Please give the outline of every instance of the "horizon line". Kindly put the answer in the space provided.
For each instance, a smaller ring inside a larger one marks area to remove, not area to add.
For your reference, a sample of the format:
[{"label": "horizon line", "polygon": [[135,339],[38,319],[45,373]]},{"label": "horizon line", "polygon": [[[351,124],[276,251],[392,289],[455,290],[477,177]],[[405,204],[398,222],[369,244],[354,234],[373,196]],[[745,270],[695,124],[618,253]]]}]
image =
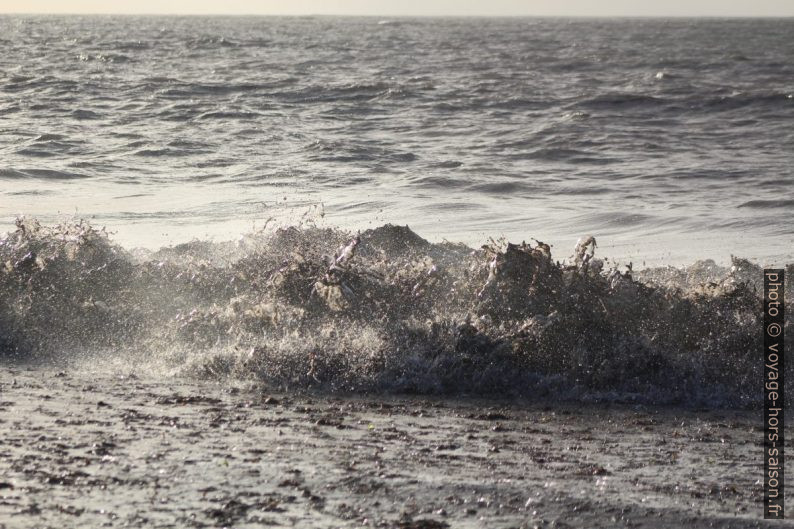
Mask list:
[{"label": "horizon line", "polygon": [[181,16],[188,17],[194,16],[199,17],[261,17],[304,18],[327,17],[360,18],[377,18],[381,19],[398,18],[544,18],[580,19],[584,18],[595,19],[689,19],[693,18],[712,19],[789,19],[794,18],[794,14],[788,15],[714,15],[698,14],[684,15],[680,14],[662,15],[585,15],[521,14],[510,15],[490,14],[347,14],[323,13],[294,14],[282,13],[275,14],[255,13],[161,13],[101,12],[6,12],[0,11],[0,16],[136,16],[151,17],[162,16],[177,17]]}]

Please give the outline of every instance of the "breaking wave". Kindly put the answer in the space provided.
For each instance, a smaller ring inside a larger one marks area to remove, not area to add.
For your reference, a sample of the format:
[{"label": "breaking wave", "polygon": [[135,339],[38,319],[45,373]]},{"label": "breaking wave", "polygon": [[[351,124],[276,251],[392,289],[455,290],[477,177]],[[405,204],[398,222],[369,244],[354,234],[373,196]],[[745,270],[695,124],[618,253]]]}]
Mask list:
[{"label": "breaking wave", "polygon": [[762,400],[761,269],[738,257],[728,269],[706,260],[685,268],[608,269],[595,254],[595,239],[581,239],[572,258],[554,261],[547,245],[493,241],[478,250],[452,243],[432,244],[405,227],[386,225],[357,234],[312,225],[256,232],[229,243],[195,241],[155,251],[127,250],[113,243],[107,233],[81,220],[47,227],[32,219],[18,219],[16,230],[0,238],[0,356],[7,362],[61,362],[95,366],[124,364],[128,369],[185,376],[249,378],[279,387],[317,387],[334,391],[401,392],[510,396],[756,407]]}]

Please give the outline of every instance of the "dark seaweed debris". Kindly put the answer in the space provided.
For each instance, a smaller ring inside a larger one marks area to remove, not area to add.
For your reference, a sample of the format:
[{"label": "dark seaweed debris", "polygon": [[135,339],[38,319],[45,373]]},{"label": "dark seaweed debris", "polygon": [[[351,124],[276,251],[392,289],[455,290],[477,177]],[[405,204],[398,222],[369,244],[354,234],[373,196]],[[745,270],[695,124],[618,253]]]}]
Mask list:
[{"label": "dark seaweed debris", "polygon": [[134,254],[112,243],[107,234],[84,221],[45,227],[34,220],[19,219],[16,230],[0,240],[0,348],[7,359],[75,362],[106,357],[130,361],[137,369],[201,376],[250,378],[285,387],[317,387],[347,391],[391,391],[448,394],[514,395],[731,405],[759,404],[761,366],[756,354],[761,346],[760,268],[739,258],[730,270],[703,261],[685,269],[603,270],[604,263],[594,256],[595,244],[579,247],[570,262],[554,262],[547,245],[494,241],[478,250],[450,243],[430,244],[406,227],[387,225],[355,235],[341,230],[295,227],[250,235],[235,243],[194,242],[154,252]]}]

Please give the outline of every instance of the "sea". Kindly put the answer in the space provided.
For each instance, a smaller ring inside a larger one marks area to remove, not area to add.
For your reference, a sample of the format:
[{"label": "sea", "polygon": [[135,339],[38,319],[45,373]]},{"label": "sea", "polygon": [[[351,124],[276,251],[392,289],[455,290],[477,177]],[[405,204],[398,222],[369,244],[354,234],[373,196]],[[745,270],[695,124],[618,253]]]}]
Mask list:
[{"label": "sea", "polygon": [[389,223],[409,226],[425,238],[478,245],[500,235],[519,242],[535,237],[552,245],[555,256],[568,257],[580,235],[595,235],[602,253],[634,263],[682,265],[710,257],[725,264],[733,253],[767,264],[787,264],[794,255],[794,25],[793,19],[662,19],[226,17],[3,16],[0,25],[0,230],[8,231],[19,214],[52,223],[74,215],[110,229],[124,245],[154,248],[196,239],[229,240],[271,222],[289,226],[308,215],[353,231]]},{"label": "sea", "polygon": [[759,365],[761,267],[791,265],[794,256],[794,19],[682,19],[60,16],[0,16],[0,282],[0,357],[17,361],[78,362],[86,369],[112,365],[132,372],[254,379],[279,386],[354,391],[564,396],[568,398],[745,405],[760,403]]}]

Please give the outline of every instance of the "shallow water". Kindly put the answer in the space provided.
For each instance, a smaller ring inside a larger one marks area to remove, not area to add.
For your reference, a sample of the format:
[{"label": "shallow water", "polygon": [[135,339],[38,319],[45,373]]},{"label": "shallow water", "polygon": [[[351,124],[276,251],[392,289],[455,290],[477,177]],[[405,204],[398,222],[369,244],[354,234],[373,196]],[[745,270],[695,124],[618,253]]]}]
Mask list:
[{"label": "shallow water", "polygon": [[389,223],[407,224],[432,241],[446,239],[477,245],[502,234],[517,242],[535,237],[553,245],[555,257],[566,258],[579,235],[593,232],[606,255],[638,264],[690,264],[709,257],[727,266],[732,253],[765,264],[792,262],[794,195],[794,60],[794,20],[741,20],[405,19],[386,24],[373,18],[4,17],[0,19],[0,230],[10,230],[18,213],[50,223],[76,213],[114,231],[121,244],[152,248],[193,239],[232,240],[273,218],[280,224],[296,224],[306,212],[329,225],[358,230]]}]

